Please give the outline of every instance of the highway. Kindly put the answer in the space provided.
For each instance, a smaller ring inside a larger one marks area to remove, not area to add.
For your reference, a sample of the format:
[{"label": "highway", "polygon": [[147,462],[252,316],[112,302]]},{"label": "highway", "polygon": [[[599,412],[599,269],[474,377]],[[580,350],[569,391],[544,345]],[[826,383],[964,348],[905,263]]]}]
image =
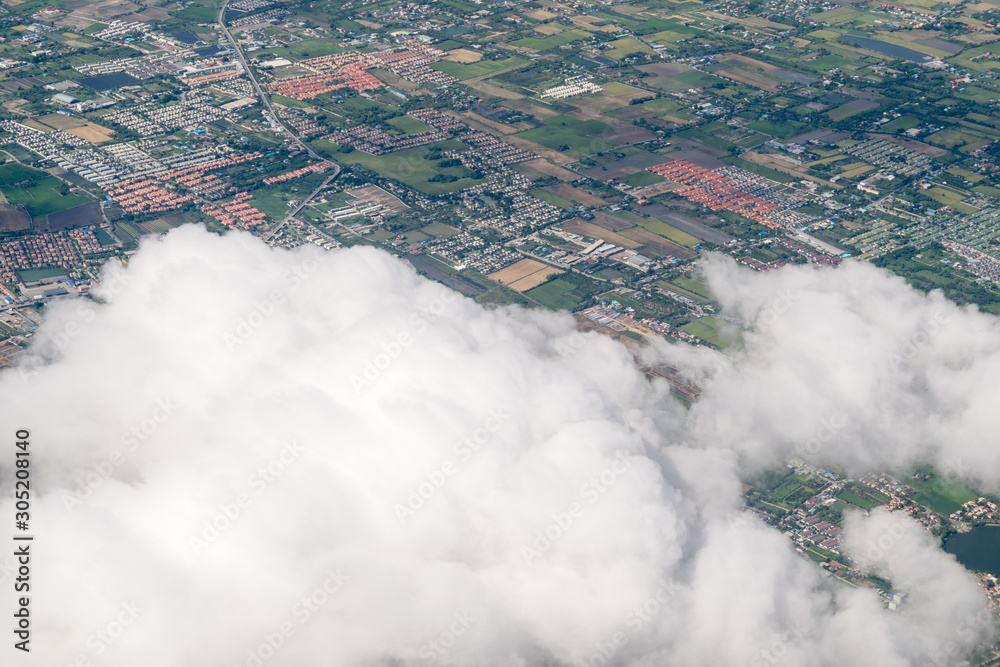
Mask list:
[{"label": "highway", "polygon": [[332,165],[333,173],[318,186],[315,190],[302,200],[292,213],[288,215],[262,238],[267,242],[279,231],[329,184],[341,172],[341,167],[333,161],[320,155],[306,142],[281,121],[272,106],[269,96],[260,84],[245,55],[227,26],[225,16],[230,0],[223,0],[218,17],[218,22],[223,33],[232,47],[253,87],[257,94],[258,98],[267,110],[271,120],[286,136],[301,147],[308,155],[317,160],[326,162]]}]

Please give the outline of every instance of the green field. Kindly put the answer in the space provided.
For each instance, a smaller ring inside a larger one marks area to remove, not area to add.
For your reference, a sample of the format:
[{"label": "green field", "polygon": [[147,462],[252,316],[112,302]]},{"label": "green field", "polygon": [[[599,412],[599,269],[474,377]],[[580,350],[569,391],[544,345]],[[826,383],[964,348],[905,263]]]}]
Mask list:
[{"label": "green field", "polygon": [[910,129],[919,125],[919,121],[912,117],[906,115],[891,122],[881,126],[881,130],[887,132],[896,132]]},{"label": "green field", "polygon": [[923,472],[933,475],[932,479],[924,480],[909,478],[902,481],[914,488],[917,492],[911,496],[914,501],[924,505],[946,516],[959,510],[964,502],[977,499],[978,495],[956,481],[950,480],[930,469],[924,469]]},{"label": "green field", "polygon": [[706,299],[712,299],[711,292],[706,284],[700,280],[691,278],[681,277],[673,278],[671,282],[682,288],[694,293]]},{"label": "green field", "polygon": [[476,63],[464,64],[443,60],[433,64],[432,68],[454,76],[460,80],[465,80],[489,75],[506,68],[511,68],[519,66],[527,61],[523,58],[514,56],[501,60],[482,60]]},{"label": "green field", "polygon": [[15,163],[8,163],[0,166],[0,187],[10,186],[30,179],[40,179],[49,178],[47,173]]},{"label": "green field", "polygon": [[[316,149],[328,155],[342,165],[358,164],[387,178],[397,180],[428,195],[438,195],[451,192],[477,184],[482,181],[468,177],[468,171],[463,167],[441,167],[438,161],[424,159],[434,145],[444,150],[465,150],[467,146],[455,140],[451,140],[377,156],[355,150],[347,154],[339,152],[339,146],[324,139],[318,139],[311,142]],[[449,182],[433,182],[429,180],[439,174],[456,177],[457,180]]]},{"label": "green field", "polygon": [[40,216],[53,213],[86,203],[93,200],[86,197],[68,193],[69,185],[54,177],[47,176],[37,180],[33,186],[26,188],[4,186],[0,188],[11,204],[23,204],[29,213],[33,216]]},{"label": "green field", "polygon": [[46,279],[53,278],[61,276],[65,276],[66,272],[63,268],[47,268],[44,269],[20,270],[16,272],[21,281],[26,283]]},{"label": "green field", "polygon": [[851,504],[866,510],[870,510],[879,505],[878,503],[860,496],[850,491],[845,489],[838,494],[837,497]]},{"label": "green field", "polygon": [[552,149],[572,155],[583,156],[607,150],[613,147],[612,143],[604,140],[600,135],[611,131],[611,127],[597,120],[583,121],[567,116],[557,116],[546,121],[543,126],[522,132],[516,135]]},{"label": "green field", "polygon": [[575,29],[542,38],[530,37],[510,42],[514,46],[542,51],[558,47],[574,41],[591,37],[591,34],[583,30]]},{"label": "green field", "polygon": [[95,22],[83,30],[82,33],[85,35],[91,35],[97,32],[99,32],[109,27],[107,24]]},{"label": "green field", "polygon": [[[337,45],[335,41],[331,39],[311,39],[293,43],[280,47],[274,47],[266,49],[266,52],[272,54],[276,57],[305,58],[329,55],[345,51],[346,49]],[[264,52],[258,52],[255,56],[261,55]]]},{"label": "green field", "polygon": [[637,52],[650,54],[655,53],[652,49],[647,46],[634,37],[626,37],[611,42],[612,49],[603,52],[602,55],[613,60],[620,60],[629,55]]},{"label": "green field", "polygon": [[172,13],[174,17],[183,21],[194,23],[214,23],[218,17],[218,10],[213,7],[198,7],[196,6],[183,9]]},{"label": "green field", "polygon": [[707,342],[718,347],[722,346],[719,335],[719,321],[713,317],[701,317],[682,326],[681,329],[692,335],[697,336]]},{"label": "green field", "polygon": [[399,130],[405,134],[414,134],[432,131],[432,128],[416,118],[408,115],[403,115],[388,120],[387,124]]},{"label": "green field", "polygon": [[422,232],[430,236],[441,237],[449,237],[458,233],[458,230],[439,222],[434,222],[420,229]]},{"label": "green field", "polygon": [[763,132],[782,139],[794,136],[802,131],[807,126],[793,121],[778,124],[765,120],[758,120],[747,125],[747,127],[758,132]]},{"label": "green field", "polygon": [[531,195],[539,199],[562,209],[567,210],[572,208],[576,205],[568,200],[553,193],[540,189],[535,189],[530,191]]},{"label": "green field", "polygon": [[657,174],[645,171],[630,175],[620,180],[633,187],[642,187],[665,181],[665,178]]},{"label": "green field", "polygon": [[571,282],[558,278],[534,288],[524,294],[550,308],[557,310],[571,310],[577,305],[578,300],[572,293],[576,286]]},{"label": "green field", "polygon": [[654,218],[643,218],[635,221],[637,225],[653,233],[664,237],[681,245],[691,248],[700,244],[700,240],[695,237]]}]

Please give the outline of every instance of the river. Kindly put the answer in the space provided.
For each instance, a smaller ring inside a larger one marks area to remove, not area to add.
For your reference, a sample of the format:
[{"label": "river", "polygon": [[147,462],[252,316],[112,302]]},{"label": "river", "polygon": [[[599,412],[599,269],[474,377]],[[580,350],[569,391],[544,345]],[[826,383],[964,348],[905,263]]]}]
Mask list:
[{"label": "river", "polygon": [[945,551],[955,555],[959,561],[968,569],[987,572],[1000,576],[1000,526],[987,526],[974,529],[967,533],[952,534],[947,540],[944,546]]}]

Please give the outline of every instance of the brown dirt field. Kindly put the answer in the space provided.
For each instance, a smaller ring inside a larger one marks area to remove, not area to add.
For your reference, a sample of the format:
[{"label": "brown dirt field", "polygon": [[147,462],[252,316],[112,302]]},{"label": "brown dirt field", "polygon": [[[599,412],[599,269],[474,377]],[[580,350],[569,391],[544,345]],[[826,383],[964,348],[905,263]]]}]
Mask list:
[{"label": "brown dirt field", "polygon": [[560,225],[565,231],[597,239],[620,246],[624,248],[633,249],[638,247],[642,244],[626,237],[586,221],[579,219],[575,219],[571,221]]},{"label": "brown dirt field", "polygon": [[525,258],[499,271],[489,274],[488,278],[518,291],[525,291],[541,284],[546,281],[549,276],[556,273],[563,273],[560,269],[555,268],[536,260]]},{"label": "brown dirt field", "polygon": [[519,100],[510,100],[503,102],[502,106],[512,110],[524,112],[530,114],[543,121],[546,119],[555,117],[561,114],[542,104],[537,104],[525,99]]},{"label": "brown dirt field", "polygon": [[502,284],[508,285],[547,267],[544,263],[532,259],[526,258],[491,274],[486,277]]},{"label": "brown dirt field", "polygon": [[546,269],[541,270],[533,274],[508,285],[508,287],[516,291],[524,292],[540,285],[547,281],[551,276],[564,273],[563,270],[550,267],[546,267]]},{"label": "brown dirt field", "polygon": [[546,21],[557,18],[558,14],[552,13],[542,9],[534,10],[525,13],[525,16],[540,21]]},{"label": "brown dirt field", "polygon": [[487,83],[478,79],[470,79],[464,83],[489,96],[494,96],[501,97],[507,100],[517,100],[524,99],[523,95],[495,85]]},{"label": "brown dirt field", "polygon": [[650,198],[682,187],[682,185],[669,180],[664,182],[656,183],[651,185],[633,189],[629,192],[634,196],[640,198]]},{"label": "brown dirt field", "polygon": [[548,148],[517,136],[509,136],[504,138],[505,141],[525,150],[532,152],[544,158],[546,158],[558,164],[566,164],[576,161],[570,156]]},{"label": "brown dirt field", "polygon": [[718,59],[725,61],[735,60],[767,72],[779,69],[777,66],[748,57],[736,54],[724,54]]},{"label": "brown dirt field", "polygon": [[752,151],[747,151],[742,157],[748,160],[790,175],[793,179],[804,179],[814,181],[835,189],[843,189],[842,185],[817,177],[813,176],[795,168],[794,166],[786,162],[780,160],[774,159],[767,155],[757,153]]},{"label": "brown dirt field", "polygon": [[47,133],[53,131],[53,128],[43,124],[33,119],[30,118],[23,121],[22,120],[22,124]]},{"label": "brown dirt field", "polygon": [[781,85],[776,82],[768,81],[761,76],[736,67],[713,72],[715,75],[771,92],[776,93],[781,89]]},{"label": "brown dirt field", "polygon": [[31,218],[22,210],[16,207],[5,204],[0,207],[0,231],[9,232],[22,231],[31,228]]},{"label": "brown dirt field", "polygon": [[79,137],[91,143],[101,143],[110,140],[115,133],[111,130],[93,123],[87,123],[85,126],[66,130],[69,133]]},{"label": "brown dirt field", "polygon": [[370,28],[377,29],[384,27],[382,24],[374,22],[358,19],[356,19],[356,22],[360,23],[360,24]]},{"label": "brown dirt field", "polygon": [[729,22],[734,22],[749,26],[773,28],[779,30],[789,30],[792,26],[773,22],[763,19],[752,17],[734,17],[712,11],[703,11],[705,15],[720,19]]},{"label": "brown dirt field", "polygon": [[561,33],[564,30],[557,25],[553,24],[543,24],[535,27],[534,31],[547,36]]},{"label": "brown dirt field", "polygon": [[375,185],[367,185],[345,191],[350,195],[355,197],[360,201],[368,202],[370,201],[378,203],[395,213],[401,212],[409,209],[409,207],[396,197]]},{"label": "brown dirt field", "polygon": [[610,231],[617,232],[635,226],[633,223],[622,218],[602,211],[593,211],[593,223],[601,227]]},{"label": "brown dirt field", "polygon": [[682,259],[686,259],[695,255],[694,251],[639,227],[635,227],[621,232],[621,235],[638,242],[645,246]]},{"label": "brown dirt field", "polygon": [[885,139],[890,142],[912,151],[922,153],[930,157],[934,158],[941,157],[949,152],[945,149],[936,147],[922,142],[903,139],[889,135],[879,135],[873,134],[872,137]]},{"label": "brown dirt field", "polygon": [[616,33],[621,31],[624,29],[613,25],[599,26],[594,25],[594,23],[600,23],[603,19],[598,17],[584,16],[575,16],[570,19],[575,24],[590,31],[591,30],[610,33]]},{"label": "brown dirt field", "polygon": [[562,183],[554,185],[543,188],[543,189],[552,193],[588,207],[602,207],[606,205],[603,199],[588,193],[567,183]]},{"label": "brown dirt field", "polygon": [[571,181],[579,179],[579,174],[552,164],[543,159],[537,159],[522,163],[523,165],[543,174],[557,178],[564,181]]},{"label": "brown dirt field", "polygon": [[477,62],[482,59],[482,54],[478,52],[469,49],[459,48],[448,52],[444,59],[450,61],[464,64]]}]

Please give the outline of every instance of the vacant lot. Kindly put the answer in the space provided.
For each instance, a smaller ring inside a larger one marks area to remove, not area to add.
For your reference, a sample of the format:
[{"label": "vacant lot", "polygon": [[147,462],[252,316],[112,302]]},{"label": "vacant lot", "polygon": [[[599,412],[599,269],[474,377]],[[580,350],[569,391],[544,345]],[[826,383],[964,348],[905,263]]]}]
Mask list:
[{"label": "vacant lot", "polygon": [[14,206],[4,204],[0,206],[0,232],[5,233],[21,231],[29,229],[31,224],[31,219],[24,211]]},{"label": "vacant lot", "polygon": [[465,64],[477,62],[482,59],[482,54],[473,50],[460,48],[448,52],[444,59],[450,61]]},{"label": "vacant lot", "polygon": [[560,183],[555,185],[549,186],[543,189],[587,207],[603,207],[605,204],[604,200],[571,185],[566,183]]},{"label": "vacant lot", "polygon": [[581,121],[568,116],[558,116],[550,119],[541,127],[519,133],[516,136],[569,155],[583,156],[607,150],[615,145],[601,138],[612,133],[612,127],[599,121]]},{"label": "vacant lot", "polygon": [[569,222],[560,225],[565,231],[597,239],[629,249],[634,249],[640,247],[641,243],[589,222],[579,219],[575,219]]},{"label": "vacant lot", "polygon": [[82,126],[73,128],[66,130],[67,132],[83,139],[93,144],[103,143],[110,140],[114,134],[114,130],[89,122]]},{"label": "vacant lot", "polygon": [[526,258],[497,272],[487,275],[491,279],[516,291],[524,292],[540,285],[553,275],[563,273],[563,271],[535,260]]}]

